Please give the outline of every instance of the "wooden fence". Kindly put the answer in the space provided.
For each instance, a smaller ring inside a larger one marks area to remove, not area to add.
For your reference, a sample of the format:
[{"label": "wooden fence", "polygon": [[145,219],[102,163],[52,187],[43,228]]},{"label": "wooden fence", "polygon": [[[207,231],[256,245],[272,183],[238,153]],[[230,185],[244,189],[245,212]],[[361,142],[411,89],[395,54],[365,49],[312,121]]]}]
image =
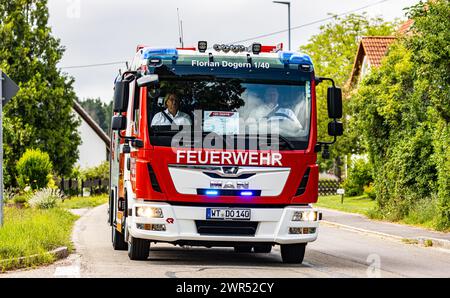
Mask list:
[{"label": "wooden fence", "polygon": [[96,194],[101,194],[108,193],[109,179],[88,179],[84,180],[72,179],[67,179],[61,178],[58,182],[60,189],[65,195],[70,196],[84,196],[84,194],[87,190],[91,195]]},{"label": "wooden fence", "polygon": [[327,196],[336,195],[337,191],[340,187],[340,185],[339,181],[335,180],[321,179],[323,180],[319,180],[319,195],[322,196]]}]

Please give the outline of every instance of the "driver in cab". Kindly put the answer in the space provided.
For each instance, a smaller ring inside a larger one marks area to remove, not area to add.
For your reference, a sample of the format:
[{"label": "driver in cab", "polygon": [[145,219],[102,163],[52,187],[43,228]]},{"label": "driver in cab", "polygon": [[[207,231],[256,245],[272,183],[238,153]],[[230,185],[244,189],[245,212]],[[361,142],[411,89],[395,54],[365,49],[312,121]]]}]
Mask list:
[{"label": "driver in cab", "polygon": [[279,94],[277,88],[270,87],[266,90],[265,95],[266,105],[271,111],[263,118],[268,119],[269,122],[274,121],[288,121],[292,123],[297,127],[303,129],[303,128],[297,117],[293,111],[289,108],[285,107],[281,107],[279,104]]},{"label": "driver in cab", "polygon": [[169,126],[173,124],[178,125],[191,125],[191,119],[186,113],[179,111],[180,103],[178,96],[174,93],[168,93],[164,99],[164,105],[166,108],[165,110],[160,112],[155,115],[151,123],[151,126]]}]

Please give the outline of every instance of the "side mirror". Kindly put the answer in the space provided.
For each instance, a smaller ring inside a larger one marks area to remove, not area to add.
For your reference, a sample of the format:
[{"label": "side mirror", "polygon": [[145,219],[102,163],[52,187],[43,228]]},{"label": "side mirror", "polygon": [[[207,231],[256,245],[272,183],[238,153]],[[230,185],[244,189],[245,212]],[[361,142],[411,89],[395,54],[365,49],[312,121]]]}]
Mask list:
[{"label": "side mirror", "polygon": [[137,80],[137,83],[138,87],[145,87],[155,85],[159,82],[159,76],[157,75],[145,75]]},{"label": "side mirror", "polygon": [[111,129],[114,131],[118,131],[125,130],[127,125],[127,120],[125,116],[119,115],[120,116],[115,116],[112,118],[112,122]]},{"label": "side mirror", "polygon": [[337,121],[333,121],[328,124],[328,133],[329,135],[334,137],[334,136],[338,137],[343,135],[343,125],[342,123]]},{"label": "side mirror", "polygon": [[120,113],[125,112],[127,111],[129,98],[129,82],[125,81],[119,81],[115,83],[114,98],[114,112]]},{"label": "side mirror", "polygon": [[327,98],[328,110],[328,114],[329,118],[334,119],[338,119],[342,118],[343,111],[342,104],[342,90],[339,88],[333,87],[329,87],[328,90]]}]

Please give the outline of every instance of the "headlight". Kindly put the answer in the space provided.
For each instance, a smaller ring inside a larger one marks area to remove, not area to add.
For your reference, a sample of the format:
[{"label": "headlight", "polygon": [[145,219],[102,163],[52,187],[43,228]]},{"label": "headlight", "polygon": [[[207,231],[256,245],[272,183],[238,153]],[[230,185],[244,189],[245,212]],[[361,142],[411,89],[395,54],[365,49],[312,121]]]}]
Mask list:
[{"label": "headlight", "polygon": [[317,221],[318,217],[318,212],[316,211],[296,211],[293,216],[292,219],[292,221]]},{"label": "headlight", "polygon": [[163,212],[161,208],[147,207],[136,207],[136,216],[138,217],[157,218],[163,218]]}]

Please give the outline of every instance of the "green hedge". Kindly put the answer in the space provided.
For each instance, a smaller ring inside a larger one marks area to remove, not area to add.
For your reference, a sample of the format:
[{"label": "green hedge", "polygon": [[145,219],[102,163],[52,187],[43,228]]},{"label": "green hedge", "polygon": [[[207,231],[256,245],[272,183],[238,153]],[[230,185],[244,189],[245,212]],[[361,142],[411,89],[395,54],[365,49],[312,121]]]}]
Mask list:
[{"label": "green hedge", "polygon": [[427,3],[427,7],[421,2],[409,10],[409,15],[414,21],[413,34],[404,37],[390,47],[389,53],[379,69],[372,69],[370,75],[363,80],[356,94],[351,98],[353,115],[352,119],[357,130],[361,132],[374,170],[374,185],[378,206],[378,212],[381,217],[393,220],[401,220],[420,210],[417,206],[437,203],[434,228],[444,230],[450,227],[450,60],[450,53],[447,48],[450,43],[450,1],[438,0],[433,3]]}]

